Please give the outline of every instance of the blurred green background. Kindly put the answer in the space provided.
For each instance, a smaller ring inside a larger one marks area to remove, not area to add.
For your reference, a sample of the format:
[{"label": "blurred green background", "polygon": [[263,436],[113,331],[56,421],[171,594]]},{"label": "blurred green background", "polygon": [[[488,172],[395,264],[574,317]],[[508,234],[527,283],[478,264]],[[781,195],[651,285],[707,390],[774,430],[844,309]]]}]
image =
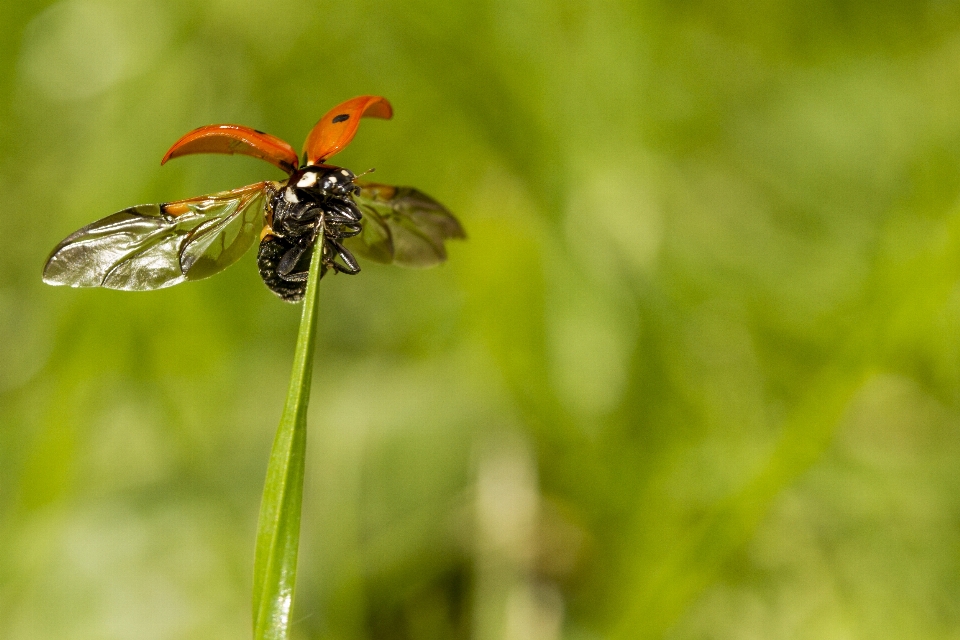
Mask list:
[{"label": "blurred green background", "polygon": [[450,263],[426,272],[364,264],[362,275],[323,280],[294,639],[572,639],[960,638],[960,3],[953,1],[506,0],[367,2],[215,0],[27,0],[0,3],[0,638],[9,639],[247,639],[254,535],[264,472],[291,365],[299,308],[280,302],[259,282],[253,252],[217,278],[145,294],[43,286],[39,272],[49,250],[73,229],[135,203],[166,201],[282,177],[279,171],[250,157],[196,156],[158,166],[167,146],[192,127],[222,122],[247,124],[299,144],[326,109],[355,94],[385,94],[396,108],[393,122],[368,121],[337,162],[358,171],[376,166],[377,181],[418,186],[460,215],[470,239],[450,246]]}]

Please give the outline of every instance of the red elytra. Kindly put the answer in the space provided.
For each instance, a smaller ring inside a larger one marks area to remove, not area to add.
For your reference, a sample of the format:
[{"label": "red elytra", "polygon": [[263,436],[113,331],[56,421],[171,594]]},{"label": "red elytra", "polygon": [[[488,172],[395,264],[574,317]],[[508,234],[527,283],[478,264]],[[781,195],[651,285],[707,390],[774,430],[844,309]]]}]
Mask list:
[{"label": "red elytra", "polygon": [[[188,133],[174,143],[162,159],[161,165],[173,158],[198,153],[242,154],[259,158],[271,163],[289,174],[294,172],[299,165],[298,156],[290,144],[272,135],[241,125],[228,125],[223,124],[200,127]],[[319,165],[346,147],[355,135],[362,117],[372,117],[387,119],[392,118],[392,107],[386,99],[380,96],[359,96],[344,102],[330,110],[320,119],[307,136],[303,150],[306,165]]]},{"label": "red elytra", "polygon": [[269,134],[241,125],[220,124],[200,127],[181,137],[167,152],[161,161],[161,165],[174,158],[186,155],[202,153],[237,154],[249,155],[265,160],[289,173],[297,169],[298,157],[293,147],[283,140]]},{"label": "red elytra", "polygon": [[370,117],[390,119],[393,114],[391,105],[385,98],[378,96],[359,96],[343,103],[332,109],[320,119],[307,136],[303,149],[307,165],[317,165],[324,162],[347,146],[354,137],[362,117]]}]

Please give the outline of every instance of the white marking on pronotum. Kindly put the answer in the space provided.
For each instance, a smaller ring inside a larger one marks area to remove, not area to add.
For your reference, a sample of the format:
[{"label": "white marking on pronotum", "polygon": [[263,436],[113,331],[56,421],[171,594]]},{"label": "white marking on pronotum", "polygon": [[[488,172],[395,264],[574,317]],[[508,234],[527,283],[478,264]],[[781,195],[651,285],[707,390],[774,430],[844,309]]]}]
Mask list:
[{"label": "white marking on pronotum", "polygon": [[284,198],[288,203],[292,203],[294,204],[300,202],[292,188],[288,187],[284,192]]},{"label": "white marking on pronotum", "polygon": [[315,185],[317,181],[317,176],[316,172],[310,172],[306,173],[301,177],[296,186],[302,188],[306,188],[311,187]]},{"label": "white marking on pronotum", "polygon": [[341,172],[341,174],[345,176],[349,176],[349,172],[345,169],[342,169]]}]

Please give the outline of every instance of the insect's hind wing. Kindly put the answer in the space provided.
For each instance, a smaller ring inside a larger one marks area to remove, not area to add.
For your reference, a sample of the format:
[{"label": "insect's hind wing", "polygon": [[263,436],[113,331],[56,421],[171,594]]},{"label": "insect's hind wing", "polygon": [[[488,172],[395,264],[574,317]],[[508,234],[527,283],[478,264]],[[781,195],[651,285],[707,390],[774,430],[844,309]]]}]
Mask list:
[{"label": "insect's hind wing", "polygon": [[[181,202],[192,208],[196,206],[202,215],[208,216],[208,220],[190,234],[189,239],[184,242],[180,255],[180,263],[187,280],[196,280],[208,277],[223,270],[243,256],[258,237],[264,225],[264,217],[270,199],[278,187],[278,183],[267,181],[238,189],[213,196]],[[202,203],[198,206],[193,204],[198,200]]]},{"label": "insect's hind wing", "polygon": [[276,186],[272,182],[261,182],[234,190],[163,204],[140,205],[126,209],[95,222],[70,235],[53,250],[44,267],[43,279],[47,284],[77,287],[101,287],[124,290],[152,290],[206,277],[218,272],[235,262],[252,244],[263,225],[263,213],[269,195]]},{"label": "insect's hind wing", "polygon": [[[410,267],[429,267],[444,262],[447,258],[445,240],[465,238],[466,234],[458,220],[441,204],[429,196],[412,187],[396,187],[373,183],[358,183],[361,188],[356,200],[364,214],[364,224],[369,216],[374,218],[378,227],[382,225],[389,237],[392,251],[389,260],[378,260]],[[352,250],[356,250],[358,244],[353,238],[354,242],[345,243]],[[363,233],[367,233],[367,223]]]},{"label": "insect's hind wing", "polygon": [[363,202],[358,197],[357,202],[363,216],[360,222],[362,232],[356,236],[344,239],[343,244],[349,251],[372,261],[388,265],[394,261],[394,249],[393,238],[388,224],[375,207]]},{"label": "insect's hind wing", "polygon": [[179,238],[174,226],[162,212],[160,205],[143,205],[123,210],[93,223],[70,235],[53,250],[44,267],[43,279],[46,284],[79,287],[103,287],[127,290],[145,290],[174,285],[185,280],[178,258]]}]

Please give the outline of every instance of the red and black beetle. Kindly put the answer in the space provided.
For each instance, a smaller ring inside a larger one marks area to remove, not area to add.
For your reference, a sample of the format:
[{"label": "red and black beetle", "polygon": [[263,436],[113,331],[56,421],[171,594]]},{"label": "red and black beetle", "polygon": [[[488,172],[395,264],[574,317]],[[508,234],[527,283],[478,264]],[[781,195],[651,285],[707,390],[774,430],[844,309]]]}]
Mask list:
[{"label": "red and black beetle", "polygon": [[446,259],[445,240],[465,237],[461,225],[444,206],[415,189],[359,181],[350,170],[325,163],[348,145],[353,138],[362,117],[392,118],[391,104],[380,96],[359,96],[332,108],[307,135],[301,164],[294,149],[284,140],[242,125],[208,125],[186,134],[169,149],[162,161],[194,153],[245,154],[266,160],[289,174],[285,181],[265,181],[228,191],[171,202],[130,207],[91,224],[68,236],[53,250],[44,267],[43,279],[47,284],[134,290],[157,289],[214,275],[240,258],[259,235],[258,267],[265,284],[282,299],[296,303],[304,296],[311,248],[321,241],[322,270],[354,274],[361,271],[354,254],[379,262],[421,267],[436,265]]}]

